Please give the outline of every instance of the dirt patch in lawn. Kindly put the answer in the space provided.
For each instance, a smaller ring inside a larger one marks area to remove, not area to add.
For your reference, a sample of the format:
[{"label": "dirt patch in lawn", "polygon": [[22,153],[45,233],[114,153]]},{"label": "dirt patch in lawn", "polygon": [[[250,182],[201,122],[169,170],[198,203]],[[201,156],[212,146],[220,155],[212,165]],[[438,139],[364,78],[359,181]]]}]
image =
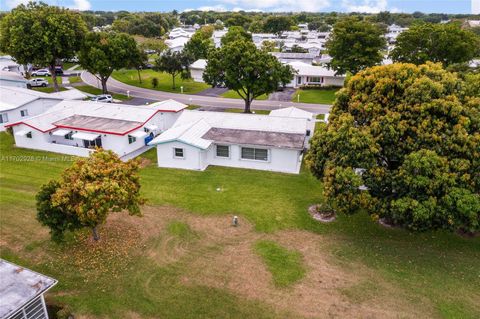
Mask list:
[{"label": "dirt patch in lawn", "polygon": [[[303,231],[280,231],[273,234],[262,234],[255,231],[253,226],[240,216],[240,227],[231,227],[231,216],[213,217],[204,217],[186,213],[170,207],[146,207],[144,211],[144,218],[127,217],[127,222],[134,224],[146,243],[147,255],[160,266],[172,264],[183,269],[179,281],[185,285],[200,285],[227,290],[242,297],[267,303],[273,306],[280,311],[291,313],[293,317],[306,317],[310,318],[325,317],[380,318],[419,318],[425,315],[426,309],[431,308],[427,301],[412,302],[400,289],[387,283],[371,270],[362,265],[350,265],[346,267],[337,263],[330,252],[335,243],[332,238]],[[279,288],[274,285],[271,274],[253,248],[256,241],[265,239],[271,240],[289,249],[294,249],[301,252],[307,272],[305,278],[288,288]],[[167,232],[167,225],[172,222],[186,223],[195,235],[195,240],[184,240]]]}]

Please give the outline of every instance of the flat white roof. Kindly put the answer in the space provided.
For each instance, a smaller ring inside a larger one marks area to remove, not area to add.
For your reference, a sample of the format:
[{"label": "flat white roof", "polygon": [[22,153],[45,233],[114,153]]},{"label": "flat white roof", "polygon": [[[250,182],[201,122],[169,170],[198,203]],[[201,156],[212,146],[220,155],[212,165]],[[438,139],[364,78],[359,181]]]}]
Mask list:
[{"label": "flat white roof", "polygon": [[26,304],[52,287],[58,282],[54,279],[28,269],[14,264],[0,258],[0,318],[5,318],[11,315]]},{"label": "flat white roof", "polygon": [[277,116],[284,117],[301,118],[311,120],[313,117],[313,113],[308,112],[295,107],[286,107],[288,108],[283,108],[275,110],[272,110],[269,114],[269,116]]},{"label": "flat white roof", "polygon": [[93,133],[92,133],[79,132],[72,135],[72,138],[77,139],[85,140],[89,141],[93,141],[100,136],[97,132],[97,134]]},{"label": "flat white roof", "polygon": [[[290,65],[293,69],[297,71],[297,75],[302,76],[327,76],[332,77],[336,76],[334,71],[328,68],[320,66],[316,66],[301,62],[295,61],[293,62],[289,62],[288,65]],[[345,76],[339,75],[338,76],[339,77],[343,77]]]},{"label": "flat white roof", "polygon": [[59,130],[55,130],[52,134],[54,136],[64,136],[68,134],[73,131],[66,129],[57,129]]},{"label": "flat white roof", "polygon": [[60,98],[54,96],[50,96],[49,94],[37,91],[24,88],[8,86],[0,86],[0,111],[5,111],[12,110],[41,98],[46,99],[56,99],[60,100]]},{"label": "flat white roof", "polygon": [[136,138],[142,138],[148,135],[148,133],[147,133],[143,130],[140,130],[136,131],[128,134],[131,136],[132,136]]},{"label": "flat white roof", "polygon": [[205,69],[207,64],[207,60],[205,59],[198,59],[198,60],[191,64],[190,67],[192,69],[199,69],[203,70]]}]

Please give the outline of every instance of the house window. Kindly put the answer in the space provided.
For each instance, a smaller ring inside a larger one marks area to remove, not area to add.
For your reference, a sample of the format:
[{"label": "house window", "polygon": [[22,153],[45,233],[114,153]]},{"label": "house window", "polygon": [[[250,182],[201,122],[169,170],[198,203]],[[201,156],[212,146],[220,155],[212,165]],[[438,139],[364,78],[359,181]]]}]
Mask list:
[{"label": "house window", "polygon": [[323,82],[321,77],[309,77],[308,80],[309,83],[321,83]]},{"label": "house window", "polygon": [[302,83],[302,79],[299,75],[297,78],[297,84],[301,84]]},{"label": "house window", "polygon": [[306,130],[306,136],[310,136],[311,135],[311,131],[310,130]]},{"label": "house window", "polygon": [[249,148],[242,147],[241,154],[241,158],[244,159],[266,161],[268,160],[268,151],[267,149]]},{"label": "house window", "polygon": [[0,114],[0,123],[7,123],[8,121],[8,117],[7,113],[2,113],[4,114]]},{"label": "house window", "polygon": [[28,132],[25,136],[27,137],[25,138],[30,138],[31,140],[32,136],[32,132]]},{"label": "house window", "polygon": [[184,149],[182,148],[174,148],[174,157],[177,158],[184,158]]},{"label": "house window", "polygon": [[131,144],[135,142],[136,142],[136,137],[129,135],[128,136],[128,140],[129,144]]},{"label": "house window", "polygon": [[219,157],[223,157],[227,158],[230,157],[229,152],[229,146],[227,145],[216,145],[216,156]]},{"label": "house window", "polygon": [[21,113],[21,117],[25,117],[28,116],[28,111],[26,108],[25,110],[21,110],[20,113]]},{"label": "house window", "polygon": [[73,132],[70,132],[63,137],[68,140],[73,140],[73,136],[72,138]]}]

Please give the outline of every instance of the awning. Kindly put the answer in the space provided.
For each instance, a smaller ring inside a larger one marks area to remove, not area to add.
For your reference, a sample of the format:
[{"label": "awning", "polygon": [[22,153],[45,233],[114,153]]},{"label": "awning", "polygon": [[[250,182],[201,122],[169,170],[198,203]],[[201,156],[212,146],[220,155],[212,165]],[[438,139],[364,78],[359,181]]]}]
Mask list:
[{"label": "awning", "polygon": [[146,126],[145,127],[145,128],[151,131],[159,129],[158,128],[158,126],[151,124]]},{"label": "awning", "polygon": [[72,138],[77,139],[85,140],[89,141],[93,141],[94,140],[101,135],[97,134],[91,133],[86,133],[80,132],[72,135]]},{"label": "awning", "polygon": [[17,132],[13,135],[18,136],[25,136],[32,131],[24,130],[22,130]]},{"label": "awning", "polygon": [[129,135],[139,139],[144,137],[148,135],[149,134],[142,130],[141,130],[134,132],[129,134]]},{"label": "awning", "polygon": [[70,130],[63,129],[59,129],[55,131],[51,134],[54,136],[64,136],[70,133],[72,131]]}]

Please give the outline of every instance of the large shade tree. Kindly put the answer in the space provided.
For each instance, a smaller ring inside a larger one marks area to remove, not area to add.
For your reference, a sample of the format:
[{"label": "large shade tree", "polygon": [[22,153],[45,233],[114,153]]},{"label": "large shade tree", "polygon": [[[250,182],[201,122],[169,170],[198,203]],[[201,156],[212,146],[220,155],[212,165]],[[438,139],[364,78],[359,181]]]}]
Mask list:
[{"label": "large shade tree", "polygon": [[276,91],[279,86],[284,86],[293,79],[293,72],[290,66],[283,65],[274,57],[268,53],[258,49],[252,42],[239,40],[229,43],[216,50],[212,50],[208,58],[208,62],[203,75],[205,82],[213,86],[225,86],[230,89],[235,91],[245,102],[244,113],[251,113],[250,107],[253,100],[263,94],[268,94]]},{"label": "large shade tree", "polygon": [[126,67],[130,67],[141,62],[141,56],[142,56],[133,37],[125,33],[105,32],[90,32],[87,35],[79,53],[79,59],[81,66],[95,76],[101,83],[103,93],[108,93],[107,86],[107,82],[114,70],[120,69]]},{"label": "large shade tree", "polygon": [[238,26],[234,26],[229,28],[228,32],[221,38],[221,42],[222,46],[235,41],[241,40],[248,41],[252,42],[252,35],[246,31],[243,27]]},{"label": "large shade tree", "polygon": [[206,59],[209,51],[211,49],[214,47],[214,42],[213,44],[212,36],[214,29],[212,26],[204,26],[195,33],[188,42],[184,45],[184,51],[190,56],[191,56],[194,61],[200,59]]},{"label": "large shade tree", "polygon": [[161,54],[155,61],[155,69],[159,71],[165,72],[171,75],[172,79],[172,89],[176,89],[176,78],[179,74],[182,78],[186,79],[190,77],[189,66],[193,61],[193,57],[187,51],[177,52],[169,50]]},{"label": "large shade tree", "polygon": [[382,29],[377,25],[367,21],[362,20],[357,17],[346,17],[335,23],[332,33],[326,43],[326,48],[328,53],[332,58],[329,66],[339,74],[344,74],[348,72],[354,74],[364,69],[378,64],[382,61],[383,57],[381,50],[386,47],[386,41],[383,35]]},{"label": "large shade tree", "polygon": [[480,38],[469,30],[463,29],[458,25],[453,23],[443,24],[422,23],[413,25],[407,30],[401,33],[397,38],[395,46],[390,55],[393,60],[397,62],[405,62],[417,64],[423,64],[428,61],[439,62],[446,66],[456,63],[460,63],[469,61],[480,53]]},{"label": "large shade tree", "polygon": [[424,65],[400,64],[370,68],[352,77],[338,94],[332,110],[328,125],[323,125],[314,135],[306,160],[313,173],[324,182],[324,195],[340,212],[353,213],[363,209],[370,213],[374,218],[383,218],[388,222],[414,230],[443,229],[474,232],[480,229],[480,74],[467,75],[463,81],[454,73],[447,72],[438,64],[428,64]]},{"label": "large shade tree", "polygon": [[59,90],[56,78],[55,67],[60,60],[73,58],[80,47],[86,32],[87,32],[86,25],[79,13],[67,9],[54,6],[50,6],[43,3],[30,2],[26,5],[21,4],[1,19],[0,26],[0,50],[9,54],[20,64],[24,65],[31,64],[41,67],[48,67],[52,76],[53,83],[55,91]]},{"label": "large shade tree", "polygon": [[138,172],[139,166],[137,160],[132,160],[125,162],[121,161],[117,155],[110,151],[98,149],[87,158],[78,160],[63,172],[60,181],[53,181],[43,186],[37,197],[38,220],[51,229],[52,237],[60,238],[65,231],[86,227],[91,229],[95,240],[99,239],[97,228],[104,223],[111,212],[127,211],[132,215],[141,215],[140,207],[145,201],[140,195],[140,180]]}]

